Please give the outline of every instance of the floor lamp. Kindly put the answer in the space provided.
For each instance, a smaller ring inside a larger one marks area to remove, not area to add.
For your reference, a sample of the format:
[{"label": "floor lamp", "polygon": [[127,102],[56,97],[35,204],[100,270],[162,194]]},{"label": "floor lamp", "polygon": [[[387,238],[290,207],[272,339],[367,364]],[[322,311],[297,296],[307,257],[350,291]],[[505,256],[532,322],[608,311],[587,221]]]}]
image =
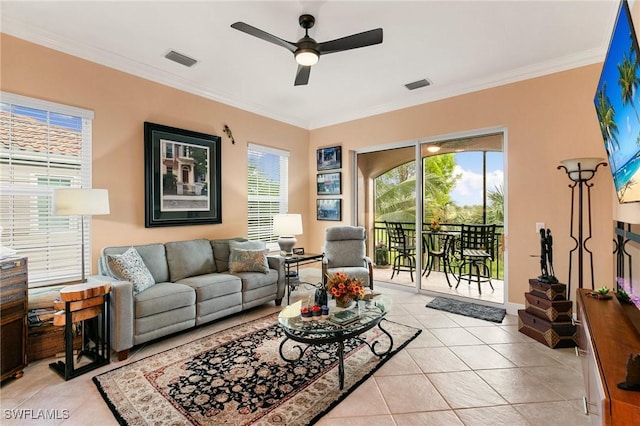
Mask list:
[{"label": "floor lamp", "polygon": [[[569,251],[569,275],[567,289],[567,297],[570,298],[571,290],[572,268],[572,258],[577,249],[578,267],[578,288],[583,288],[584,278],[584,273],[583,269],[584,265],[584,252],[588,252],[590,263],[591,288],[594,289],[594,279],[593,254],[586,246],[588,240],[592,237],[591,218],[591,211],[590,190],[593,185],[590,181],[594,177],[597,170],[600,166],[605,166],[608,164],[601,158],[577,158],[562,161],[558,169],[564,169],[571,181],[568,188],[571,188],[571,212],[570,237],[575,241],[575,247]],[[576,203],[577,205],[577,237],[574,233],[575,212]],[[584,210],[585,200],[586,202],[586,223],[584,216],[585,212]],[[585,187],[586,189],[586,200],[585,199]],[[576,192],[578,200],[576,202]]]},{"label": "floor lamp", "polygon": [[88,216],[110,214],[108,190],[104,189],[61,188],[55,190],[53,199],[54,215],[61,216],[81,216],[81,238],[82,268],[82,283],[86,283],[85,264],[84,216]]}]

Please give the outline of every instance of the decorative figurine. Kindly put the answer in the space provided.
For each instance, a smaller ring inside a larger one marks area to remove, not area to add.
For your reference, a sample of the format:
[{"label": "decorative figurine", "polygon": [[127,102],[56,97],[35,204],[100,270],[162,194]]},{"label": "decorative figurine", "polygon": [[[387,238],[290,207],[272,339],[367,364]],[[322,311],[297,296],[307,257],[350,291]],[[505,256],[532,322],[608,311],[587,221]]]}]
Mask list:
[{"label": "decorative figurine", "polygon": [[626,390],[640,391],[640,354],[634,355],[630,353],[627,363],[626,369],[625,382],[619,383],[618,388]]},{"label": "decorative figurine", "polygon": [[540,229],[540,241],[541,249],[540,260],[541,274],[537,279],[539,282],[552,284],[559,283],[554,273],[553,262],[553,239],[550,229]]}]

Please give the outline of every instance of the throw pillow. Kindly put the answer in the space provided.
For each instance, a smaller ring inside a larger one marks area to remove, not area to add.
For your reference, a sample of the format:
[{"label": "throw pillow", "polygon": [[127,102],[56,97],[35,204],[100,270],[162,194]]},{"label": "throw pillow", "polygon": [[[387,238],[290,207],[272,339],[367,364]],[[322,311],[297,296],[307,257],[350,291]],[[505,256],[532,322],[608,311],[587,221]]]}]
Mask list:
[{"label": "throw pillow", "polygon": [[229,270],[231,273],[246,272],[260,272],[265,274],[269,272],[269,268],[265,250],[255,250],[235,249],[231,249],[231,252],[229,260]]},{"label": "throw pillow", "polygon": [[133,285],[133,294],[135,295],[149,288],[155,284],[155,280],[143,261],[143,260],[135,248],[131,247],[124,253],[120,255],[109,255],[108,260],[109,266],[113,272],[117,275],[119,279],[130,281]]}]

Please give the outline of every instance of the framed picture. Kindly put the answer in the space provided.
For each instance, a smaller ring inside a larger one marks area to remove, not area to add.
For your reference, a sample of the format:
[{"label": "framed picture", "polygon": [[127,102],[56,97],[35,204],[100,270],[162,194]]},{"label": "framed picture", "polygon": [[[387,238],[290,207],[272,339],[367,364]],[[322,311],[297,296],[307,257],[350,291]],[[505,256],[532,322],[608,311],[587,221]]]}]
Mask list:
[{"label": "framed picture", "polygon": [[341,199],[317,199],[317,220],[336,221],[341,221]]},{"label": "framed picture", "polygon": [[317,195],[341,195],[341,172],[335,172],[333,173],[323,173],[317,174]]},{"label": "framed picture", "polygon": [[221,137],[145,122],[144,126],[145,190],[145,227],[193,225],[221,223]]},{"label": "framed picture", "polygon": [[341,169],[341,149],[340,145],[335,147],[318,149],[317,152],[317,170],[320,171],[324,170]]}]

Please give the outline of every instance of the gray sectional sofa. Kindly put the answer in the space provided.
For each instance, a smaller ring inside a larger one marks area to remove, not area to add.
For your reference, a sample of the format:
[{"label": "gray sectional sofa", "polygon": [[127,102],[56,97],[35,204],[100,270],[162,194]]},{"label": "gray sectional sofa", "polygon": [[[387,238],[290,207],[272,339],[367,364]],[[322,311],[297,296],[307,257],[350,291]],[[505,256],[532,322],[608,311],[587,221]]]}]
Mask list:
[{"label": "gray sectional sofa", "polygon": [[[103,249],[98,262],[99,275],[90,277],[91,282],[107,281],[112,283],[110,314],[111,348],[117,352],[120,360],[127,359],[129,349],[136,345],[215,320],[246,309],[273,301],[280,306],[285,291],[284,260],[281,256],[267,256],[262,243],[239,238],[220,240],[201,239],[133,246],[108,247]],[[131,254],[139,263],[123,272],[121,265],[131,260]]]}]

